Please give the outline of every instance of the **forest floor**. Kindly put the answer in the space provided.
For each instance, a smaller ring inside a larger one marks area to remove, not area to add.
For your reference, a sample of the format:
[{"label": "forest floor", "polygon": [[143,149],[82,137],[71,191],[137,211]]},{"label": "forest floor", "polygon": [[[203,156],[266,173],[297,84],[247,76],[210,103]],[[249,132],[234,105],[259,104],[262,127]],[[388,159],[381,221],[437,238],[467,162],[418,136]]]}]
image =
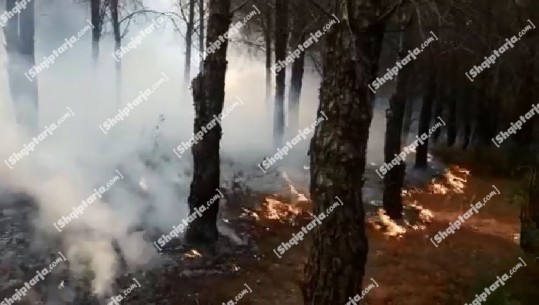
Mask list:
[{"label": "forest floor", "polygon": [[[472,303],[474,297],[496,281],[497,277],[507,273],[523,259],[527,266],[517,270],[504,287],[499,288],[481,304],[502,305],[506,304],[521,305],[537,304],[539,297],[539,268],[534,258],[521,253],[518,243],[519,223],[519,205],[509,200],[516,197],[521,183],[515,179],[496,178],[479,174],[460,165],[448,165],[444,173],[422,187],[406,189],[404,198],[408,210],[413,209],[419,217],[411,226],[401,227],[380,218],[377,212],[367,211],[369,250],[366,275],[364,279],[365,287],[374,281],[379,285],[367,293],[365,299],[368,305],[399,305],[403,304],[424,305],[446,305]],[[300,286],[304,266],[311,243],[310,237],[290,249],[280,259],[272,252],[281,242],[286,241],[304,225],[310,221],[312,206],[308,200],[258,194],[251,198],[259,204],[245,205],[243,199],[241,206],[231,204],[226,216],[232,224],[240,224],[256,245],[258,255],[247,254],[235,256],[233,260],[239,271],[228,275],[204,275],[182,280],[172,304],[274,304],[293,305],[303,304]],[[446,228],[468,209],[470,203],[479,201],[493,191],[493,184],[500,192],[486,202],[485,206],[463,224],[460,229],[445,239],[437,247],[428,239]],[[237,297],[239,301],[227,303]]]}]

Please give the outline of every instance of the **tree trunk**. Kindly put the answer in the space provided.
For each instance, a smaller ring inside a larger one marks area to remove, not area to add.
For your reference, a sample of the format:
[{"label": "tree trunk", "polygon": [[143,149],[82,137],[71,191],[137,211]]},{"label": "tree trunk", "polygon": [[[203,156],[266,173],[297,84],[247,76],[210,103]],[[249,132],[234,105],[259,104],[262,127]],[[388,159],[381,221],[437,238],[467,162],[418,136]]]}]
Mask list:
[{"label": "tree trunk", "polygon": [[449,93],[448,106],[447,124],[446,143],[449,148],[454,145],[456,141],[457,133],[457,103],[456,88]]},{"label": "tree trunk", "polygon": [[[204,20],[205,14],[205,5],[204,0],[199,0],[198,5],[199,3],[199,54],[204,54],[205,49],[204,45],[205,29],[205,18]],[[204,64],[200,63],[199,68],[200,71],[203,71],[203,65]]]},{"label": "tree trunk", "polygon": [[[447,75],[448,67],[442,64],[442,67],[437,71],[440,72],[433,77],[437,77],[436,83],[434,87],[433,103],[432,101],[434,107],[432,117],[436,118],[438,117],[442,117],[444,113],[444,107],[447,100],[447,93],[448,83],[451,81],[447,79]],[[432,139],[433,143],[438,143],[440,137],[443,129],[439,128],[434,131],[432,135]],[[430,124],[431,114],[429,114],[429,122]]]},{"label": "tree trunk", "polygon": [[[27,79],[25,75],[35,64],[35,49],[34,45],[35,23],[35,10],[34,1],[28,3],[26,8],[21,10],[20,14],[16,15],[8,20],[4,30],[5,34],[8,63],[8,79],[17,122],[29,131],[33,133],[38,130],[38,91],[37,78],[31,79]],[[16,5],[16,1],[12,0],[6,0],[6,10],[12,10]]]},{"label": "tree trunk", "polygon": [[375,79],[384,31],[384,23],[376,13],[382,10],[378,7],[378,1],[370,0],[347,1],[339,0],[336,4],[337,15],[341,22],[333,26],[327,34],[327,43],[323,79],[320,91],[320,101],[318,117],[326,116],[328,118],[317,126],[310,146],[311,178],[310,192],[313,202],[315,215],[325,212],[337,199],[344,203],[325,217],[313,232],[313,243],[305,270],[305,283],[302,289],[305,304],[330,305],[347,303],[350,297],[360,293],[365,269],[368,246],[365,230],[362,196],[363,177],[366,159],[366,150],[372,114],[374,96],[368,88],[368,84]]},{"label": "tree trunk", "polygon": [[184,88],[187,88],[190,80],[191,68],[191,57],[192,43],[192,39],[194,28],[194,18],[195,0],[189,0],[189,13],[188,17],[189,19],[187,23],[186,36],[185,40],[186,46],[185,64],[184,71]]},{"label": "tree trunk", "polygon": [[[204,68],[192,82],[195,111],[194,133],[203,132],[203,127],[220,115],[223,108],[225,92],[225,78],[227,66],[227,54],[228,38],[222,44],[214,53],[207,56],[203,64]],[[217,123],[211,128],[204,128],[206,132],[200,141],[192,147],[194,166],[193,179],[188,200],[191,213],[208,203],[218,192],[220,176],[220,141],[222,134],[222,126]],[[218,239],[218,233],[216,223],[219,206],[218,199],[191,223],[186,234],[187,241],[193,243],[208,243],[212,244]],[[209,43],[216,41],[229,29],[232,16],[230,12],[230,0],[209,0],[209,7],[210,13],[208,21],[206,47],[209,48]]]},{"label": "tree trunk", "polygon": [[[392,160],[396,158],[401,151],[401,138],[405,107],[407,100],[409,82],[414,73],[412,63],[411,63],[399,73],[398,77],[396,90],[389,101],[389,108],[386,112],[386,127],[384,157],[386,164],[391,164]],[[396,220],[402,219],[403,207],[401,194],[406,170],[406,165],[404,160],[395,166],[385,174],[384,179],[383,206],[386,213],[391,219]],[[401,59],[407,55],[407,51],[413,48],[411,46],[412,35],[411,30],[412,22],[407,25],[402,27],[400,52],[399,56]]]},{"label": "tree trunk", "polygon": [[411,97],[406,100],[406,101],[404,117],[403,122],[403,126],[401,136],[401,140],[402,142],[406,142],[411,128],[415,104],[415,98]]},{"label": "tree trunk", "polygon": [[[115,45],[115,50],[121,50],[121,38],[119,18],[118,5],[118,0],[110,0],[110,10],[112,19],[112,23],[114,35]],[[119,109],[122,104],[122,69],[121,58],[117,58],[115,66],[116,74],[116,102]]]},{"label": "tree trunk", "polygon": [[[430,126],[431,117],[432,113],[432,105],[436,90],[436,64],[434,60],[434,56],[433,52],[429,52],[428,56],[431,61],[427,86],[423,100],[420,115],[418,127],[418,137],[421,137],[422,134],[428,134]],[[422,169],[426,169],[428,165],[428,151],[429,139],[427,138],[421,146],[421,144],[417,147],[416,152],[415,168]]]},{"label": "tree trunk", "polygon": [[[288,32],[288,0],[276,0],[275,15],[275,63],[276,67],[280,62],[285,62],[287,48]],[[283,68],[277,72],[275,76],[276,88],[274,114],[274,147],[277,148],[281,147],[283,143],[284,131],[284,107],[286,72],[286,68]]]},{"label": "tree trunk", "polygon": [[466,90],[462,104],[462,114],[463,130],[463,134],[462,149],[465,150],[467,149],[471,141],[472,127],[471,121],[472,119],[475,106],[478,101],[475,100],[476,94],[475,96],[475,91],[473,87],[466,88]]},{"label": "tree trunk", "polygon": [[526,202],[522,205],[520,217],[521,224],[520,247],[526,252],[535,256],[539,255],[539,176],[539,160],[536,160],[536,162],[532,169],[532,173],[530,178],[528,198],[528,202]]},{"label": "tree trunk", "polygon": [[272,84],[272,79],[271,81],[272,75],[271,67],[272,61],[272,41],[271,37],[273,25],[272,27],[272,12],[271,7],[268,3],[266,6],[265,19],[265,26],[266,26],[264,34],[265,43],[266,67],[266,105],[270,105],[269,104],[271,100]]},{"label": "tree trunk", "polygon": [[[297,133],[299,121],[299,106],[304,74],[305,54],[305,52],[301,52],[297,59],[292,63],[291,80],[291,84],[288,97],[288,129],[292,134]],[[294,20],[292,44],[291,48],[296,48],[298,44],[302,44],[305,40],[306,34],[305,35],[306,28],[305,15],[296,13],[294,16]],[[295,2],[301,7],[308,5],[302,0],[300,0]]]},{"label": "tree trunk", "polygon": [[92,33],[92,57],[95,63],[97,63],[99,56],[99,44],[101,35],[102,27],[101,4],[101,0],[90,0],[91,12],[91,22],[93,26]]}]

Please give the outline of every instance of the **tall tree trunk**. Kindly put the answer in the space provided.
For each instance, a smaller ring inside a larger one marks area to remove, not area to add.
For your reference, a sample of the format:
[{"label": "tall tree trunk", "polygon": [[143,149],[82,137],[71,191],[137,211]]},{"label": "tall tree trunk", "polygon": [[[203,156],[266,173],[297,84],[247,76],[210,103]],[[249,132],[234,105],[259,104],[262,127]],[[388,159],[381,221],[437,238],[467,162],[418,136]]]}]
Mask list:
[{"label": "tall tree trunk", "polygon": [[[30,1],[25,9],[21,11],[19,21],[19,51],[22,57],[21,64],[20,79],[24,80],[24,73],[32,68],[35,64],[35,46],[34,42],[35,30],[35,1]],[[38,79],[36,78],[33,82],[24,81],[22,86],[23,87],[22,98],[21,102],[23,102],[25,111],[25,117],[21,123],[32,131],[38,131]]]},{"label": "tall tree trunk", "polygon": [[[110,0],[110,10],[112,19],[112,23],[114,35],[115,46],[115,50],[121,50],[121,38],[119,18],[118,5],[118,0]],[[116,74],[116,101],[118,108],[122,106],[122,67],[121,58],[117,58],[115,66]]]},{"label": "tall tree trunk", "polygon": [[[296,133],[298,129],[299,119],[299,106],[304,74],[305,52],[301,52],[297,59],[292,63],[291,80],[291,84],[288,96],[288,130],[292,133]],[[296,48],[298,44],[302,44],[305,40],[306,34],[305,35],[306,28],[305,15],[296,13],[294,16],[294,23],[292,37],[292,43],[291,48]],[[303,7],[307,5],[304,0],[299,0],[295,2],[299,7]]]},{"label": "tall tree trunk", "polygon": [[272,41],[271,37],[272,33],[272,11],[271,7],[268,2],[266,6],[265,17],[265,26],[266,26],[264,34],[265,43],[266,67],[266,89],[265,87],[266,92],[265,97],[266,95],[266,105],[270,105],[269,104],[271,100],[272,84],[272,73],[271,69],[272,63]]},{"label": "tall tree trunk", "polygon": [[[27,79],[25,75],[35,64],[35,49],[34,45],[35,23],[35,12],[34,1],[27,3],[27,7],[18,14],[9,19],[4,29],[6,42],[6,47],[8,62],[8,79],[17,122],[32,133],[38,130],[38,92],[37,77],[32,80]],[[6,10],[10,11],[14,9],[16,5],[16,1],[12,0],[6,0]]]},{"label": "tall tree trunk", "polygon": [[311,176],[310,191],[314,206],[314,214],[319,215],[333,205],[337,198],[344,204],[337,207],[321,221],[313,232],[313,243],[305,269],[305,283],[302,289],[305,304],[330,305],[347,303],[350,297],[360,293],[368,249],[368,243],[365,233],[364,214],[362,198],[362,184],[366,158],[366,150],[372,114],[374,96],[368,88],[368,84],[375,79],[384,31],[384,23],[377,14],[381,10],[377,0],[360,0],[356,1],[338,0],[335,4],[336,14],[341,22],[333,26],[327,34],[327,43],[323,79],[320,92],[319,118],[322,114],[328,118],[317,126],[310,146]]},{"label": "tall tree trunk", "polygon": [[[422,134],[428,134],[429,127],[431,119],[432,111],[432,106],[435,94],[436,94],[436,73],[434,56],[433,52],[429,52],[430,67],[428,80],[427,87],[425,91],[425,95],[422,102],[421,110],[419,119],[418,130],[418,137],[421,137]],[[424,142],[424,144],[417,146],[416,153],[415,168],[422,169],[426,169],[428,165],[428,151],[429,139],[427,138]]]},{"label": "tall tree trunk", "polygon": [[472,127],[471,121],[473,116],[473,112],[475,111],[475,106],[478,101],[475,100],[476,94],[475,96],[475,91],[473,87],[468,87],[465,91],[464,97],[462,103],[462,112],[463,134],[462,149],[465,150],[467,149],[471,141]]},{"label": "tall tree trunk", "polygon": [[[446,64],[442,64],[442,65],[438,72],[434,77],[438,77],[437,78],[435,86],[435,91],[432,102],[433,106],[429,106],[434,108],[433,111],[432,117],[442,117],[444,113],[444,109],[447,99],[447,94],[449,85],[449,81],[447,77],[447,73],[450,68]],[[440,137],[442,133],[442,128],[437,128],[432,135],[432,139],[433,143],[438,143]],[[432,115],[429,114],[429,121]]]},{"label": "tall tree trunk", "polygon": [[449,148],[454,145],[456,141],[457,133],[457,97],[456,93],[457,88],[452,89],[448,97],[448,107],[446,137],[446,143]]},{"label": "tall tree trunk", "polygon": [[411,97],[406,100],[406,101],[404,117],[403,122],[403,126],[401,136],[401,141],[405,143],[407,139],[410,132],[414,110],[415,104],[415,98]]},{"label": "tall tree trunk", "polygon": [[[222,127],[218,123],[211,128],[204,127],[221,114],[223,108],[225,93],[225,78],[227,66],[227,53],[228,39],[225,39],[221,47],[207,56],[203,64],[204,68],[192,82],[195,111],[194,133],[203,132],[204,134],[201,140],[192,147],[194,166],[193,179],[188,200],[191,213],[208,203],[218,192],[220,176],[220,141],[222,133]],[[219,206],[218,199],[191,223],[186,234],[186,239],[192,243],[214,243],[218,237],[218,233],[216,223]],[[208,49],[210,43],[215,41],[229,29],[232,17],[230,10],[230,0],[209,0],[209,12],[206,46]]]},{"label": "tall tree trunk", "polygon": [[535,164],[532,168],[532,173],[530,178],[528,198],[528,202],[525,202],[522,206],[520,216],[521,225],[520,244],[521,248],[526,252],[536,256],[539,254],[539,176],[539,160],[535,160]]},{"label": "tall tree trunk", "polygon": [[[389,108],[386,112],[386,126],[384,155],[385,163],[389,164],[398,156],[401,151],[401,140],[403,121],[408,92],[409,83],[414,73],[412,63],[401,71],[398,76],[396,91],[389,100]],[[386,213],[391,219],[396,220],[402,219],[403,207],[401,194],[406,170],[406,164],[403,159],[399,164],[395,166],[385,174],[384,179],[383,206]],[[411,31],[412,21],[406,26],[402,26],[400,53],[399,56],[401,59],[407,55],[407,51],[411,49],[413,37]]]},{"label": "tall tree trunk", "polygon": [[[21,86],[19,62],[20,62],[20,57],[18,53],[19,38],[18,31],[19,31],[18,24],[19,24],[17,15],[12,18],[10,18],[4,28],[4,34],[6,42],[6,50],[8,62],[7,63],[7,72],[8,80],[12,101],[13,102],[17,121],[19,122],[22,118],[21,108],[19,102],[21,98]],[[6,0],[6,11],[11,11],[16,5],[16,0]]]},{"label": "tall tree trunk", "polygon": [[[205,0],[199,0],[198,5],[199,3],[199,54],[204,54],[205,48],[204,46],[205,30]],[[199,66],[199,72],[204,70],[203,69],[203,65],[202,62]]]},{"label": "tall tree trunk", "polygon": [[99,45],[101,34],[103,20],[102,22],[101,7],[101,0],[90,0],[91,12],[91,22],[93,26],[92,33],[92,57],[95,63],[97,63],[99,56]]},{"label": "tall tree trunk", "polygon": [[[275,65],[277,66],[280,61],[285,62],[287,48],[288,32],[288,0],[276,0],[275,15]],[[284,117],[284,107],[286,72],[286,68],[282,68],[278,73],[277,71],[275,78],[276,88],[274,112],[274,148],[282,147],[284,134],[284,126],[285,122]]]},{"label": "tall tree trunk", "polygon": [[192,39],[194,28],[194,18],[195,0],[189,0],[189,10],[188,17],[189,19],[187,23],[186,36],[185,40],[186,46],[185,64],[184,71],[184,88],[187,88],[190,80],[191,68],[191,57],[192,43]]}]

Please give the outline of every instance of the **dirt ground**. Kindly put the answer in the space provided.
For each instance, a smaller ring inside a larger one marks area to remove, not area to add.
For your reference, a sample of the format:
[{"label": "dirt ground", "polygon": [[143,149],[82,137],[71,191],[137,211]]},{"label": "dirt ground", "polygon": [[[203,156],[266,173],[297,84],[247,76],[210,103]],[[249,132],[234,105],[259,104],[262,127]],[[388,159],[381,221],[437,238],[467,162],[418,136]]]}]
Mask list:
[{"label": "dirt ground", "polygon": [[[365,297],[367,305],[398,305],[402,304],[427,305],[439,304],[444,305],[471,303],[477,294],[518,263],[520,256],[528,265],[518,270],[504,286],[498,289],[483,304],[503,304],[526,305],[539,304],[539,269],[533,257],[523,255],[518,246],[519,225],[518,220],[519,206],[509,200],[519,185],[512,180],[481,177],[459,166],[450,166],[448,172],[421,189],[410,189],[405,191],[405,204],[419,209],[421,220],[405,230],[371,215],[368,218],[369,227],[368,234],[370,250],[364,282],[367,286],[373,278],[379,286],[371,290]],[[309,221],[311,207],[309,201],[289,202],[278,198],[260,197],[261,205],[256,209],[237,208],[230,216],[232,223],[241,223],[256,244],[260,255],[237,258],[238,271],[232,275],[206,275],[184,279],[177,296],[178,304],[276,304],[291,305],[303,304],[300,289],[304,265],[310,245],[310,240],[305,240],[287,252],[280,259],[272,252],[280,243],[287,240]],[[493,191],[493,185],[499,189],[500,195],[494,195],[478,213],[467,220],[458,231],[444,240],[436,247],[429,239],[464,213],[471,202],[477,202]],[[226,303],[242,294],[238,302]]]}]

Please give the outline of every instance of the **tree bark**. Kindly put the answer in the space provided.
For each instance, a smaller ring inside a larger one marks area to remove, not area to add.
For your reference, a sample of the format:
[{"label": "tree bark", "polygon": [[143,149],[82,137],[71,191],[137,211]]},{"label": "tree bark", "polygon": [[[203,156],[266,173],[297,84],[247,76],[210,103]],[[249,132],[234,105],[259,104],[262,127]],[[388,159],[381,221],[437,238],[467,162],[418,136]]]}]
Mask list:
[{"label": "tree bark", "polygon": [[92,57],[95,63],[97,63],[99,56],[99,45],[102,29],[102,24],[103,22],[101,14],[101,0],[90,0],[91,12],[91,22],[93,26],[92,33]]},{"label": "tree bark", "polygon": [[[292,63],[291,80],[291,84],[288,96],[288,104],[289,108],[288,115],[288,130],[292,133],[297,133],[299,121],[299,109],[300,99],[303,81],[305,60],[305,52],[301,52],[297,59]],[[306,28],[305,15],[296,13],[294,16],[294,20],[292,44],[291,48],[295,48],[298,44],[302,44],[305,40],[306,34],[305,35]],[[300,0],[295,2],[300,7],[304,7],[306,4],[304,0]]]},{"label": "tree bark", "polygon": [[188,17],[189,19],[187,23],[186,36],[186,41],[185,39],[186,47],[185,63],[184,72],[184,88],[187,88],[190,80],[191,70],[191,57],[192,43],[192,39],[194,28],[194,18],[195,0],[189,0],[189,10]]},{"label": "tree bark", "polygon": [[522,205],[520,217],[521,224],[520,245],[525,252],[534,255],[539,255],[539,176],[539,160],[536,160],[535,164],[532,168],[532,173],[530,178],[528,198],[528,202],[526,202]]},{"label": "tree bark", "polygon": [[[112,24],[114,35],[115,46],[115,50],[121,50],[121,38],[119,18],[118,4],[118,0],[110,0],[110,9],[112,20]],[[115,63],[116,77],[116,101],[118,108],[122,106],[122,67],[121,58],[117,58]]]},{"label": "tree bark", "polygon": [[[18,14],[9,19],[4,29],[8,62],[8,80],[15,111],[17,123],[29,131],[33,133],[38,130],[38,78],[28,80],[25,75],[35,64],[35,49],[34,45],[35,27],[35,5],[33,1],[27,4],[27,7]],[[6,0],[6,11],[10,11],[14,9],[16,5],[16,0]]]},{"label": "tree bark", "polygon": [[411,97],[406,100],[404,117],[403,122],[403,126],[401,136],[401,141],[405,143],[407,139],[412,125],[412,120],[414,111],[415,103],[415,98]]},{"label": "tree bark", "polygon": [[[436,90],[436,71],[435,66],[434,56],[433,52],[429,52],[429,60],[431,61],[427,86],[423,100],[420,115],[418,129],[418,137],[421,137],[422,134],[428,134],[429,127],[431,119],[432,111],[432,105]],[[416,152],[415,168],[422,169],[426,169],[428,165],[428,151],[429,139],[427,138],[424,142],[424,144],[417,147]]]},{"label": "tree bark", "polygon": [[265,24],[266,26],[264,34],[265,43],[266,67],[266,103],[268,106],[271,100],[272,84],[271,78],[272,78],[271,64],[272,62],[272,41],[271,37],[273,25],[272,27],[272,12],[271,7],[268,3],[266,6],[265,19]]},{"label": "tree bark", "polygon": [[[275,65],[277,66],[280,61],[285,62],[287,48],[288,34],[288,0],[276,0],[275,15]],[[284,117],[284,104],[286,81],[286,68],[283,68],[277,72],[275,78],[276,88],[274,112],[274,147],[278,148],[283,145],[284,129],[285,120]]]},{"label": "tree bark", "polygon": [[[222,44],[214,53],[207,56],[203,64],[204,68],[192,82],[195,111],[194,133],[207,131],[199,142],[192,147],[192,151],[194,163],[194,172],[188,201],[191,214],[197,209],[207,204],[209,200],[216,195],[219,187],[220,173],[220,141],[222,134],[222,127],[218,123],[211,128],[204,127],[217,116],[221,114],[223,108],[225,93],[225,78],[227,66],[227,54],[228,38]],[[187,241],[195,244],[202,243],[214,244],[218,237],[218,233],[216,223],[219,206],[218,199],[191,223],[186,234]],[[210,13],[208,21],[206,47],[210,48],[209,43],[216,41],[229,29],[232,16],[230,12],[230,0],[209,0],[209,7]]]},{"label": "tree bark", "polygon": [[[199,0],[198,5],[199,3],[199,54],[204,54],[205,49],[204,45],[205,31],[205,18],[204,20],[205,14],[205,5],[204,0]],[[203,72],[203,67],[202,62],[199,66],[199,70]]]},{"label": "tree bark", "polygon": [[367,85],[375,79],[384,31],[384,23],[377,14],[380,10],[378,1],[370,0],[349,1],[345,0],[337,0],[336,5],[336,14],[341,22],[333,26],[326,35],[327,41],[323,79],[320,91],[319,117],[324,115],[328,118],[317,126],[310,146],[311,178],[310,192],[314,207],[314,214],[319,215],[335,202],[337,197],[344,203],[325,217],[312,233],[314,238],[305,270],[305,282],[302,288],[305,304],[330,305],[347,303],[350,297],[360,293],[368,249],[367,239],[365,234],[364,213],[362,198],[363,177],[366,159],[366,150],[372,116],[373,102],[374,97]]},{"label": "tree bark", "polygon": [[[389,101],[389,108],[386,112],[386,126],[384,155],[385,163],[390,164],[401,151],[401,139],[404,116],[407,99],[409,83],[413,75],[413,61],[399,73],[398,77],[396,90]],[[392,220],[402,220],[403,206],[401,194],[406,170],[406,164],[403,160],[385,174],[384,179],[383,206],[386,213]],[[411,22],[406,26],[402,26],[400,56],[401,59],[407,55],[407,51],[411,49],[411,43],[412,37],[411,28],[412,24]]]}]

